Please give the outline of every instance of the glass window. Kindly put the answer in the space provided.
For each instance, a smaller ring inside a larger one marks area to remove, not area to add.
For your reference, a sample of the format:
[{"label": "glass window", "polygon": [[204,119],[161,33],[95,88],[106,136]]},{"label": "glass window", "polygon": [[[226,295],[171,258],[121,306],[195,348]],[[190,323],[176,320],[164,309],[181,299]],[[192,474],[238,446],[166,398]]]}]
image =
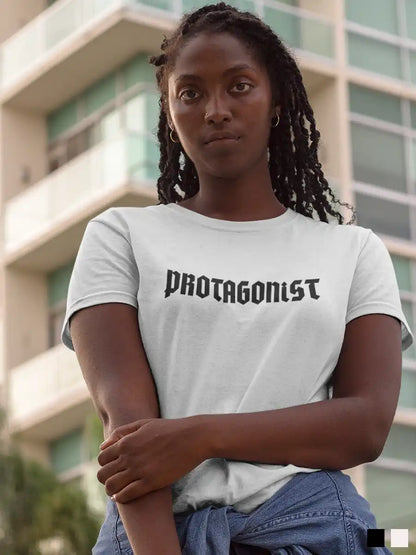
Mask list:
[{"label": "glass window", "polygon": [[74,261],[72,261],[47,274],[48,310],[49,314],[48,319],[48,332],[49,342],[48,347],[51,348],[60,343],[60,333],[62,328],[66,307],[66,300],[68,285],[73,267]]},{"label": "glass window", "polygon": [[115,73],[108,75],[96,83],[86,91],[84,96],[85,100],[85,116],[89,115],[100,108],[116,96],[116,82]]},{"label": "glass window", "polygon": [[405,0],[406,19],[407,29],[407,37],[412,38],[410,39],[416,40],[416,4],[415,0]]},{"label": "glass window", "polygon": [[348,32],[348,63],[352,66],[393,78],[399,79],[403,78],[401,69],[400,52],[400,47],[367,37],[352,32]]},{"label": "glass window", "polygon": [[396,0],[365,0],[365,3],[361,0],[346,0],[346,19],[353,22],[382,31],[392,34],[398,35],[398,26],[396,4]]},{"label": "glass window", "polygon": [[416,427],[412,426],[407,426],[399,424],[394,424],[391,428],[381,456],[390,458],[403,460],[411,462],[416,462]]},{"label": "glass window", "polygon": [[96,141],[110,140],[118,136],[119,132],[120,134],[121,126],[120,115],[119,110],[115,109],[116,110],[112,110],[103,116],[97,124]]},{"label": "glass window", "polygon": [[95,128],[94,124],[93,124],[85,128],[75,135],[68,139],[67,146],[67,161],[71,160],[92,147],[96,143],[95,134]]},{"label": "glass window", "polygon": [[[414,311],[413,303],[411,301],[403,300],[401,302],[403,311],[405,316],[412,331],[416,331],[415,328],[413,315]],[[403,354],[403,357],[406,358],[416,359],[416,347],[414,342]]]},{"label": "glass window", "polygon": [[62,343],[60,338],[62,327],[65,319],[66,307],[62,305],[61,309],[55,308],[49,312],[48,333],[48,348],[51,348]]},{"label": "glass window", "polygon": [[156,140],[160,109],[158,104],[159,98],[159,94],[156,92],[140,92],[140,93],[126,101],[125,105],[126,115],[126,126],[128,130],[140,133],[153,133]]},{"label": "glass window", "polygon": [[352,122],[351,127],[352,152],[353,166],[353,175],[355,180],[360,181],[403,192],[407,192],[404,137],[397,134],[373,128],[360,124]]},{"label": "glass window", "polygon": [[145,179],[156,179],[160,174],[158,167],[160,155],[159,148],[151,138],[143,136],[132,135],[128,137],[127,146],[128,174],[131,178],[140,180]]},{"label": "glass window", "polygon": [[412,292],[411,277],[411,273],[410,260],[404,257],[392,254],[390,254],[394,267],[398,283],[399,289],[405,291]]},{"label": "glass window", "polygon": [[275,33],[277,33],[288,46],[298,48],[302,47],[301,42],[300,25],[301,21],[299,16],[279,10],[278,9],[269,7],[265,4],[264,9],[264,21],[272,28]]},{"label": "glass window", "polygon": [[334,48],[333,27],[327,23],[305,17],[300,18],[301,31],[300,41],[298,48],[331,58],[335,58]]},{"label": "glass window", "polygon": [[[334,51],[333,28],[330,24],[315,19],[294,14],[283,11],[276,7],[272,7],[264,5],[264,20],[281,38],[289,47],[302,49],[308,51],[324,56],[334,58]],[[237,5],[241,2],[236,2]]]},{"label": "glass window", "polygon": [[299,0],[278,0],[280,3],[288,5],[295,7],[297,7],[299,3]]},{"label": "glass window", "polygon": [[52,307],[66,299],[68,287],[74,264],[74,260],[73,260],[47,274],[48,302],[49,307]]},{"label": "glass window", "polygon": [[[172,0],[132,0],[135,2],[147,5],[151,5],[150,6],[158,9],[170,11],[174,11],[174,9],[172,5]],[[197,6],[200,7],[202,6]]]},{"label": "glass window", "polygon": [[410,165],[410,178],[414,189],[416,192],[416,139],[412,139],[410,143],[410,158],[411,156]]},{"label": "glass window", "polygon": [[159,119],[160,110],[159,103],[159,94],[155,92],[147,92],[146,95],[147,99],[146,122],[147,127],[147,131],[153,134],[157,141],[157,134]]},{"label": "glass window", "polygon": [[145,133],[146,129],[146,98],[144,93],[140,93],[127,101],[125,105],[126,115],[126,126],[129,131],[134,131],[140,133]]},{"label": "glass window", "polygon": [[54,171],[66,163],[67,159],[67,143],[59,143],[53,147],[49,149],[48,156],[48,172],[50,173]]},{"label": "glass window", "polygon": [[44,43],[44,48],[49,49],[54,47],[65,39],[76,30],[79,18],[78,15],[77,5],[73,2],[64,2],[60,4],[59,9],[49,14],[46,23],[42,27],[42,38]]},{"label": "glass window", "polygon": [[411,239],[410,219],[409,208],[407,205],[394,202],[380,198],[363,194],[355,190],[355,206],[357,210],[357,224],[363,227],[370,228],[375,232],[409,240]]},{"label": "glass window", "polygon": [[350,84],[349,89],[350,111],[372,117],[376,119],[402,125],[402,119],[400,98],[384,93],[352,84]]},{"label": "glass window", "polygon": [[410,71],[410,81],[414,84],[416,84],[416,51],[414,50],[410,50],[410,48],[407,52],[407,53],[409,57]]},{"label": "glass window", "polygon": [[410,104],[411,120],[411,125],[413,129],[416,129],[416,102],[412,102],[411,100]]},{"label": "glass window", "polygon": [[55,111],[50,113],[47,118],[48,141],[51,142],[55,140],[58,136],[73,126],[77,123],[77,100],[72,100]]},{"label": "glass window", "polygon": [[404,369],[402,373],[402,378],[400,394],[399,399],[399,406],[405,408],[416,408],[416,372]]},{"label": "glass window", "polygon": [[371,465],[366,465],[366,496],[376,517],[378,528],[409,528],[414,526],[416,521],[416,505],[414,500],[416,499],[416,474],[412,473],[381,468]]},{"label": "glass window", "polygon": [[127,89],[138,83],[144,82],[149,83],[156,83],[155,72],[154,67],[147,60],[147,55],[140,54],[128,62],[123,68],[125,89]]},{"label": "glass window", "polygon": [[77,466],[83,462],[82,443],[82,429],[77,429],[55,440],[50,443],[50,460],[52,468],[58,474]]}]

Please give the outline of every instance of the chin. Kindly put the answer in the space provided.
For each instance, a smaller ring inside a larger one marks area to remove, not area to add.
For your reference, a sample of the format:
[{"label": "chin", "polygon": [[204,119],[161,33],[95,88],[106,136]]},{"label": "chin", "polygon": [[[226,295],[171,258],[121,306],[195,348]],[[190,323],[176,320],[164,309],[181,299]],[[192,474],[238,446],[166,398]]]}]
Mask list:
[{"label": "chin", "polygon": [[[225,159],[222,163],[220,160],[217,164],[204,164],[203,171],[208,174],[214,177],[221,179],[237,179],[249,171],[249,167],[246,165],[232,165],[228,162]],[[241,159],[239,161],[241,164]]]}]

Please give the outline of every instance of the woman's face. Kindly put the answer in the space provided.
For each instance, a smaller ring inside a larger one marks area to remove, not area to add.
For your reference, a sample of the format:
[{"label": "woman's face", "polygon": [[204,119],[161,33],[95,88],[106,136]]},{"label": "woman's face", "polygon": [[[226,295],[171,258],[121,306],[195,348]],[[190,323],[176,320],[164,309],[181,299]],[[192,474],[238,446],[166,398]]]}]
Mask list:
[{"label": "woman's face", "polygon": [[[272,93],[267,70],[259,63],[244,43],[229,33],[222,32],[214,34],[203,33],[189,40],[183,47],[177,57],[174,69],[169,76],[168,81],[169,125],[173,127],[184,149],[196,167],[200,179],[205,174],[218,177],[236,178],[260,162],[267,164],[267,151],[272,120],[277,108],[272,106]],[[235,139],[209,141],[214,133],[230,133]]]}]

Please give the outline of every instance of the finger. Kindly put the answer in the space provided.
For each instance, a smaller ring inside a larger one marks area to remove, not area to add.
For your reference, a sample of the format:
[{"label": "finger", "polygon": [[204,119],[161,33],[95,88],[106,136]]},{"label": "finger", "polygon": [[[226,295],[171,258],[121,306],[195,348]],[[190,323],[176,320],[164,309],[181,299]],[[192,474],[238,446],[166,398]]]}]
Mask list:
[{"label": "finger", "polygon": [[118,503],[127,503],[144,495],[154,490],[142,479],[138,480],[134,481],[129,484],[116,494],[112,495],[111,498]]},{"label": "finger", "polygon": [[118,458],[104,465],[97,473],[97,477],[99,481],[103,484],[112,476],[127,469],[123,465],[122,467],[120,459]]},{"label": "finger", "polygon": [[127,424],[129,425],[122,426],[114,430],[107,439],[100,444],[100,449],[103,449],[115,443],[120,439],[126,435],[136,430],[138,428],[132,424]]},{"label": "finger", "polygon": [[137,427],[131,424],[127,424],[129,425],[122,426],[113,431],[107,439],[100,444],[100,449],[103,449],[115,443],[124,436],[129,434],[137,429]]},{"label": "finger", "polygon": [[119,438],[116,436],[112,434],[107,439],[100,444],[100,448],[101,450],[111,445],[117,441],[118,441]]},{"label": "finger", "polygon": [[108,496],[112,496],[120,492],[130,484],[139,479],[136,474],[136,477],[132,477],[131,473],[127,468],[107,479],[105,483],[105,490]]},{"label": "finger", "polygon": [[110,435],[106,440],[101,443],[100,448],[102,449],[108,446],[113,444],[126,435],[133,432],[137,430],[145,423],[153,419],[142,419],[137,421],[133,422],[117,427]]},{"label": "finger", "polygon": [[119,457],[120,447],[118,443],[116,441],[116,443],[107,447],[100,452],[97,458],[98,461],[101,466],[103,466],[118,458]]}]

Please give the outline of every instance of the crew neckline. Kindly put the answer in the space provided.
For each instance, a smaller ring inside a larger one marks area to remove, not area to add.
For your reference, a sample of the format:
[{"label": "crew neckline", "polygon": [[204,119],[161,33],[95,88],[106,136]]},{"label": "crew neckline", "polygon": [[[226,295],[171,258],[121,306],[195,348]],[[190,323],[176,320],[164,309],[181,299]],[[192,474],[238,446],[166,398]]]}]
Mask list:
[{"label": "crew neckline", "polygon": [[215,229],[219,229],[235,231],[246,231],[272,229],[285,224],[291,221],[297,216],[297,212],[288,207],[284,213],[278,216],[271,218],[259,220],[243,221],[234,221],[215,218],[203,215],[181,205],[176,203],[168,203],[165,206],[172,211],[178,213],[183,218],[189,221]]}]

